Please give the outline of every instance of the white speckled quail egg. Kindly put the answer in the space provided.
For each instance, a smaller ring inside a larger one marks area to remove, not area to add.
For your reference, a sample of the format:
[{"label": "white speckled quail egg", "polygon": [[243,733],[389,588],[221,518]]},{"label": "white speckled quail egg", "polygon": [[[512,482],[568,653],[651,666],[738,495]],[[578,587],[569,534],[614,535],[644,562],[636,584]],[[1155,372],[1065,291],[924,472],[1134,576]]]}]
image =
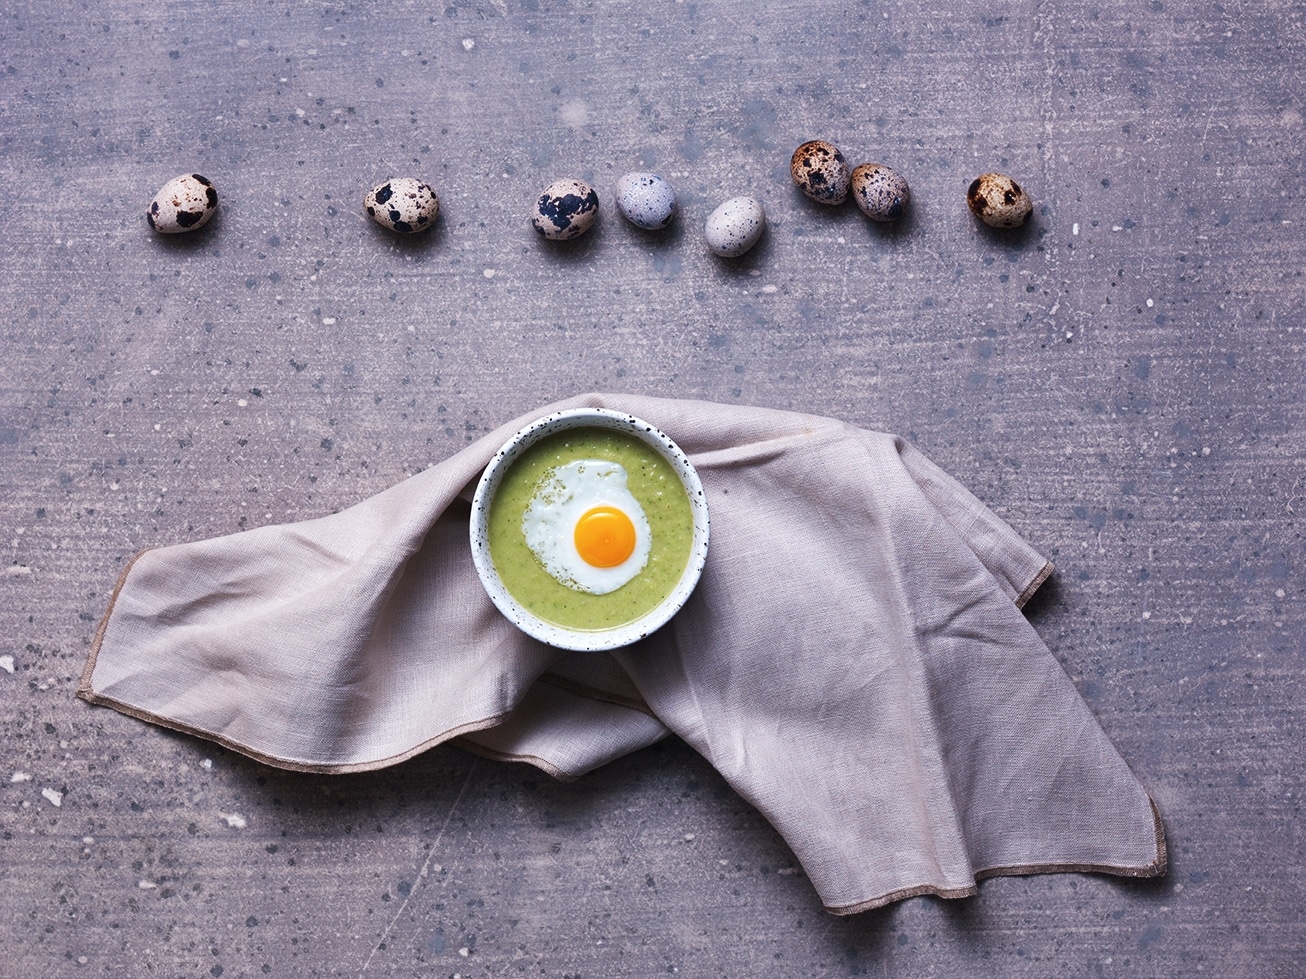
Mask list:
[{"label": "white speckled quail egg", "polygon": [[677,197],[671,185],[659,174],[643,172],[631,172],[623,175],[616,184],[615,200],[618,210],[631,223],[644,230],[658,230],[667,226],[675,217],[678,207]]},{"label": "white speckled quail egg", "polygon": [[157,232],[165,234],[178,234],[198,229],[208,222],[216,211],[218,195],[210,180],[199,173],[178,175],[165,183],[152,200],[147,209],[146,216],[150,227]]},{"label": "white speckled quail egg", "polygon": [[428,184],[410,177],[392,179],[375,187],[365,196],[364,205],[368,214],[381,226],[401,234],[408,234],[426,230],[434,224],[439,212],[439,199],[435,192]]},{"label": "white speckled quail egg", "polygon": [[832,144],[823,140],[813,140],[804,143],[796,149],[791,159],[791,174],[795,183],[806,196],[817,202],[830,205],[842,204],[847,197],[850,181],[848,164],[839,150]]},{"label": "white speckled quail egg", "polygon": [[967,191],[968,205],[973,214],[989,226],[997,228],[1014,228],[1026,223],[1032,211],[1032,200],[1023,188],[1007,175],[995,172],[981,175],[972,182]]},{"label": "white speckled quail egg", "polygon": [[751,197],[742,196],[728,200],[719,206],[708,218],[705,225],[704,238],[710,250],[719,256],[730,258],[739,257],[751,249],[761,237],[766,225],[765,211],[761,202]]},{"label": "white speckled quail egg", "polygon": [[852,171],[851,186],[853,198],[857,205],[869,218],[881,222],[891,222],[897,220],[904,212],[911,199],[911,194],[907,181],[894,169],[880,163],[862,163]]},{"label": "white speckled quail egg", "polygon": [[544,190],[535,203],[531,219],[532,225],[539,234],[550,240],[570,240],[583,234],[595,223],[599,208],[599,200],[596,192],[584,182],[573,178],[565,178],[553,182]]}]

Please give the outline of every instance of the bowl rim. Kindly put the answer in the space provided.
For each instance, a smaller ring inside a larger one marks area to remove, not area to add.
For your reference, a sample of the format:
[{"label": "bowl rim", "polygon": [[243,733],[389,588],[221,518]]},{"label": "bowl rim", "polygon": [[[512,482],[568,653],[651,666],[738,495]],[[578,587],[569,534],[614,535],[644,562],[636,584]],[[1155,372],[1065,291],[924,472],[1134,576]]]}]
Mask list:
[{"label": "bowl rim", "polygon": [[[573,651],[601,651],[619,648],[640,640],[660,628],[678,612],[695,589],[706,561],[709,535],[709,519],[706,498],[696,470],[686,454],[671,438],[652,424],[629,413],[605,408],[574,408],[552,412],[523,427],[498,450],[482,472],[473,497],[470,530],[471,553],[477,574],[496,608],[523,632],[552,646]],[[493,497],[503,477],[519,456],[540,440],[561,431],[593,427],[613,429],[633,437],[657,450],[672,465],[690,501],[694,527],[689,559],[676,585],[662,602],[636,620],[611,628],[590,630],[574,629],[548,622],[526,609],[505,587],[489,554],[488,518]]]}]

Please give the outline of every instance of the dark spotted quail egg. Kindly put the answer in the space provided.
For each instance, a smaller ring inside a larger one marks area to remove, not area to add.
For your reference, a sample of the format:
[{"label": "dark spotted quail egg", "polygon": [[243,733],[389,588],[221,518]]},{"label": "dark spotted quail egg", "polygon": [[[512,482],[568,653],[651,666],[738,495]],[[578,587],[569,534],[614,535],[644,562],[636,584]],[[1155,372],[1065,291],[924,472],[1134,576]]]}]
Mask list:
[{"label": "dark spotted quail egg", "polygon": [[435,192],[428,184],[410,177],[392,179],[375,187],[365,197],[364,206],[368,214],[381,226],[401,234],[408,234],[426,230],[434,224],[439,212],[439,199]]},{"label": "dark spotted quail egg", "polygon": [[791,174],[795,183],[806,196],[820,203],[832,205],[842,204],[846,199],[849,188],[849,167],[841,152],[832,144],[823,140],[811,140],[799,146],[791,158]]},{"label": "dark spotted quail egg", "polygon": [[897,220],[904,212],[911,199],[910,189],[905,179],[894,169],[879,163],[862,163],[852,171],[851,186],[853,198],[859,208],[871,219],[881,222],[891,222]]},{"label": "dark spotted quail egg", "polygon": [[176,234],[198,229],[208,222],[215,212],[218,201],[217,193],[210,180],[199,174],[194,173],[180,175],[168,181],[156,194],[147,209],[146,217],[151,229],[164,234]]},{"label": "dark spotted quail egg", "polygon": [[577,179],[567,178],[555,181],[544,190],[535,203],[531,218],[532,225],[539,234],[548,240],[568,240],[584,234],[594,223],[598,215],[599,201],[596,192],[587,184]]},{"label": "dark spotted quail egg", "polygon": [[999,173],[986,173],[975,179],[968,188],[967,199],[969,207],[973,214],[989,226],[997,228],[1014,228],[1026,223],[1032,211],[1032,200],[1022,187],[1007,175]]}]

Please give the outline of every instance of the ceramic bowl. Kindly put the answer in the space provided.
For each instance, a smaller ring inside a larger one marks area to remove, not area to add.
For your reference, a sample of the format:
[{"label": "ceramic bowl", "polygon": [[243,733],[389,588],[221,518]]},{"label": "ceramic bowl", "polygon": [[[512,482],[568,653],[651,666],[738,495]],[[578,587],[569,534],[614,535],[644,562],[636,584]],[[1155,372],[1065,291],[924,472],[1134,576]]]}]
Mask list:
[{"label": "ceramic bowl", "polygon": [[[522,631],[552,646],[575,651],[596,651],[618,648],[640,640],[665,624],[683,605],[695,588],[706,560],[709,532],[708,510],[700,480],[688,457],[670,438],[654,426],[630,414],[599,408],[582,408],[557,412],[539,419],[516,433],[494,456],[482,474],[474,495],[470,530],[472,554],[478,575],[495,606]],[[545,621],[523,607],[506,589],[491,559],[488,538],[488,515],[496,490],[512,463],[538,441],[557,432],[580,428],[611,428],[651,446],[669,462],[681,481],[693,511],[693,541],[689,558],[677,585],[660,604],[636,620],[608,629],[576,630]]]}]

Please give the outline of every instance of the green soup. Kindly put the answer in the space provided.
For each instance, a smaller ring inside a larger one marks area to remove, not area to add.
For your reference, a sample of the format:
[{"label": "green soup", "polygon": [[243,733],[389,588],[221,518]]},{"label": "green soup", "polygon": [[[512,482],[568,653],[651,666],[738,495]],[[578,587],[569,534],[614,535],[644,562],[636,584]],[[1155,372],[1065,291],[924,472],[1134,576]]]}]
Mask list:
[{"label": "green soup", "polygon": [[[608,629],[634,621],[656,608],[675,588],[688,563],[693,543],[693,510],[674,467],[656,450],[642,441],[610,428],[587,427],[565,430],[539,440],[512,463],[497,487],[489,509],[487,538],[491,559],[507,591],[528,611],[546,621],[565,628],[586,631]],[[551,577],[526,542],[522,526],[523,516],[541,481],[556,467],[580,460],[601,460],[617,463],[626,470],[628,490],[642,506],[652,538],[648,560],[643,570],[627,583],[606,594],[593,594],[568,587]]]}]

